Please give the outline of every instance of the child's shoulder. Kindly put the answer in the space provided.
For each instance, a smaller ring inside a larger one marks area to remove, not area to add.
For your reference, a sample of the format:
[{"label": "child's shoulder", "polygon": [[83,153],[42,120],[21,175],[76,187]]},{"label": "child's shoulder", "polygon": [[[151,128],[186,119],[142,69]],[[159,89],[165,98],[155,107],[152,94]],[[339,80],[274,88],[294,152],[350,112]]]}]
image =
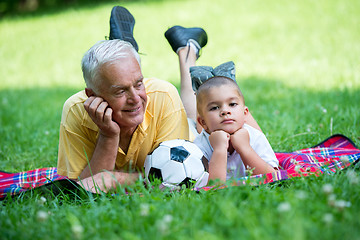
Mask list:
[{"label": "child's shoulder", "polygon": [[257,129],[245,123],[244,122],[243,128],[247,130],[249,133],[250,134],[263,135],[263,133]]},{"label": "child's shoulder", "polygon": [[259,144],[259,142],[263,142],[266,138],[267,139],[263,132],[247,124],[244,124],[243,128],[247,130],[249,132],[250,144],[250,145]]},{"label": "child's shoulder", "polygon": [[209,141],[209,134],[203,129],[201,133],[200,133],[196,136],[194,141],[192,141],[196,144],[200,144],[199,145]]}]

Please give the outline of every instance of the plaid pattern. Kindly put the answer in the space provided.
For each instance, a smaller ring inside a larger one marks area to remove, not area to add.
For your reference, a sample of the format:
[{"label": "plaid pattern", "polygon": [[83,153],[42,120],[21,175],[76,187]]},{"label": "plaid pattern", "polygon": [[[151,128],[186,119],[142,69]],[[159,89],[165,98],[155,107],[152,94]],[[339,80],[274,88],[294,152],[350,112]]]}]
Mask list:
[{"label": "plaid pattern", "polygon": [[[288,153],[274,153],[279,161],[280,170],[275,173],[262,174],[249,177],[238,178],[233,184],[237,186],[248,184],[257,185],[270,183],[295,177],[299,177],[313,175],[318,176],[325,173],[330,174],[335,173],[335,172],[346,168],[360,160],[360,150],[356,148],[356,147],[352,141],[343,135],[334,135],[316,146]],[[201,188],[206,191],[215,188],[212,186]]]},{"label": "plaid pattern", "polygon": [[[236,180],[234,185],[239,186],[249,183],[254,185],[261,184],[265,184],[295,177],[314,175],[318,176],[325,173],[330,174],[348,167],[353,164],[359,161],[360,157],[360,150],[356,148],[353,142],[343,135],[334,135],[314,147],[304,149],[288,153],[275,153],[279,161],[280,170],[275,173],[264,174],[241,178]],[[19,193],[45,185],[45,184],[67,178],[57,174],[57,168],[52,167],[50,168],[44,168],[18,173],[12,173],[0,172],[0,199],[4,198],[8,195],[15,195]],[[214,189],[213,185],[201,188],[206,191]]]},{"label": "plaid pattern", "polygon": [[58,180],[65,179],[66,177],[58,175],[56,167],[52,167],[48,168],[42,168],[24,172],[14,173],[0,172],[0,199],[4,198],[8,195],[15,195],[20,193],[46,184]]}]

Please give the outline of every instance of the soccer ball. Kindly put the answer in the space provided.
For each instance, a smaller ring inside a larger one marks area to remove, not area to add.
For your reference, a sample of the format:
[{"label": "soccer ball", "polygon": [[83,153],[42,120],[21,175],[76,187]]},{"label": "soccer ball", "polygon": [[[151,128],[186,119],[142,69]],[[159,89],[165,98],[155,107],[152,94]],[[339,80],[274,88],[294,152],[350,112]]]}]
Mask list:
[{"label": "soccer ball", "polygon": [[160,179],[161,183],[160,188],[164,187],[168,187],[174,190],[179,189],[184,185],[187,187],[193,186],[195,188],[199,188],[204,187],[207,183],[209,174],[206,171],[202,162],[203,153],[195,144],[189,141],[179,139],[162,142],[155,150],[146,157],[144,165],[145,169],[145,176],[147,181],[150,182],[155,178]]}]

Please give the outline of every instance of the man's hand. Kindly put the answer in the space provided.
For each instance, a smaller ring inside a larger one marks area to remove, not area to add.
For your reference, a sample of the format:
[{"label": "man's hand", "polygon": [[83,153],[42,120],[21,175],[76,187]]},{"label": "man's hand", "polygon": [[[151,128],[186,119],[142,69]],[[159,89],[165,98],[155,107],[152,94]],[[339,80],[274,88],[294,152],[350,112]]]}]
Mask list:
[{"label": "man's hand", "polygon": [[136,182],[142,175],[141,173],[133,172],[134,173],[115,171],[104,171],[106,172],[101,172],[94,175],[81,180],[77,182],[82,187],[89,192],[98,193],[101,191],[106,192],[113,190],[116,190],[117,186],[120,185],[130,185]]},{"label": "man's hand", "polygon": [[92,156],[90,160],[90,165],[91,166],[87,165],[80,175],[80,178],[83,179],[88,177],[92,174],[96,174],[104,170],[113,171],[115,164],[118,151],[120,136],[120,128],[118,124],[112,120],[112,110],[109,106],[109,104],[100,97],[90,96],[84,103],[84,107],[93,121],[99,128],[99,132],[100,134],[97,140],[96,146]]},{"label": "man's hand", "polygon": [[99,128],[100,134],[104,136],[112,138],[113,137],[118,137],[120,134],[120,128],[118,124],[112,120],[112,115],[113,111],[110,107],[108,103],[102,98],[100,97],[90,96],[84,103],[84,107],[93,121]]}]

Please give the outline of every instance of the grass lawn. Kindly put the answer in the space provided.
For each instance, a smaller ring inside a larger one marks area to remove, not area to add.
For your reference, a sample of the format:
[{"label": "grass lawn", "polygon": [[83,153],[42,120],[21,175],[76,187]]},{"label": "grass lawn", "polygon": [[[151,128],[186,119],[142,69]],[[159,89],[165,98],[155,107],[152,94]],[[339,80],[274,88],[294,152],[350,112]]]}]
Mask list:
[{"label": "grass lawn", "polygon": [[[185,26],[201,26],[208,32],[209,41],[198,61],[199,65],[217,65],[233,59],[237,68],[237,79],[250,110],[264,131],[275,151],[291,151],[312,146],[333,134],[340,133],[349,137],[360,147],[360,2],[355,0],[343,1],[334,0],[304,1],[216,0],[155,1],[124,1],[124,5],[132,12],[136,19],[135,34],[142,56],[143,75],[167,80],[179,87],[179,75],[177,57],[172,51],[163,35],[167,28],[177,24]],[[164,193],[156,190],[148,191],[139,186],[133,186],[135,194],[85,199],[79,202],[57,198],[47,199],[45,203],[36,195],[0,205],[0,239],[242,239],[357,239],[360,235],[359,204],[360,194],[359,169],[329,176],[298,178],[279,184],[254,187],[247,186],[197,194],[187,190],[177,193]],[[108,35],[109,10],[119,2],[116,1],[29,15],[0,18],[0,169],[12,172],[24,171],[42,167],[56,166],[59,122],[63,103],[71,95],[84,88],[80,65],[81,56],[92,44]],[[334,200],[344,203],[344,207],[334,207]],[[330,189],[331,193],[324,192],[323,188]]]}]

